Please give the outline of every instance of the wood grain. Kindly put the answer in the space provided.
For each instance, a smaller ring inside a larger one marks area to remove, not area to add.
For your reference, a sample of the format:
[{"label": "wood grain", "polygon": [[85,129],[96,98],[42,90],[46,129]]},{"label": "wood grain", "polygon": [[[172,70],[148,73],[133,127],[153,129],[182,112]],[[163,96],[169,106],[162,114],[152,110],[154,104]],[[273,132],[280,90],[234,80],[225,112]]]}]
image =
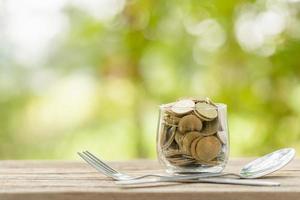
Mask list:
[{"label": "wood grain", "polygon": [[[150,187],[121,188],[115,185],[112,180],[98,173],[93,169],[82,162],[52,161],[0,161],[0,200],[41,200],[45,199],[58,200],[82,200],[99,199],[103,200],[132,199],[165,199],[176,200],[181,199],[216,200],[220,199],[243,200],[257,199],[270,200],[279,200],[300,199],[300,160],[296,159],[282,170],[278,172],[266,177],[265,180],[279,181],[282,185],[279,187],[265,187],[243,186],[201,183],[191,184],[163,183],[149,186]],[[111,162],[110,164],[116,168],[134,175],[149,173],[163,173],[163,171],[156,161],[144,160],[124,162]],[[238,172],[240,167],[249,161],[249,159],[234,159],[229,162],[228,167],[225,171],[232,172]]]}]

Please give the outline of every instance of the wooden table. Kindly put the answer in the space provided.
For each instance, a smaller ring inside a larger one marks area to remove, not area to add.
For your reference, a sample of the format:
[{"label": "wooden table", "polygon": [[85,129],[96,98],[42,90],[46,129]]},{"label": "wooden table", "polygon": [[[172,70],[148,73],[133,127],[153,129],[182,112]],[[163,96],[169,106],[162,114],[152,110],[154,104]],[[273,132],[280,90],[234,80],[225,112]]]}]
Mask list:
[{"label": "wooden table", "polygon": [[[45,199],[58,200],[78,200],[93,199],[104,200],[109,199],[113,200],[122,199],[140,200],[149,199],[170,199],[174,200],[181,199],[191,200],[195,199],[212,200],[222,199],[241,200],[255,199],[272,200],[279,200],[300,199],[300,158],[291,163],[282,170],[266,178],[266,180],[277,181],[283,184],[279,187],[266,187],[244,186],[200,183],[192,184],[164,183],[154,187],[126,188],[117,187],[110,179],[98,173],[93,169],[82,162],[42,161],[0,161],[0,200],[41,200]],[[137,161],[123,162],[112,162],[111,164],[116,168],[133,174],[156,173],[161,173],[162,170],[156,161],[142,160]],[[230,162],[226,171],[233,171],[237,172],[240,167],[248,161],[247,159],[235,159]]]}]

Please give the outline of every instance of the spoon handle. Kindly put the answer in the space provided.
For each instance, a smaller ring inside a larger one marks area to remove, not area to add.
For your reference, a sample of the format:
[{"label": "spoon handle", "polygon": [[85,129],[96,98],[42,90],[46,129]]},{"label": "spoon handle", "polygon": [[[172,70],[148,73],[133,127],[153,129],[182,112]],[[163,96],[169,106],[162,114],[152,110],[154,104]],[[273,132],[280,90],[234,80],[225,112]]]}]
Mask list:
[{"label": "spoon handle", "polygon": [[258,186],[280,186],[280,183],[276,182],[264,181],[260,180],[248,179],[242,179],[224,178],[200,178],[202,179],[192,180],[188,180],[185,182],[198,183],[196,182],[211,183],[228,184],[241,185]]},{"label": "spoon handle", "polygon": [[222,178],[212,178],[214,177],[208,178],[188,179],[187,179],[171,177],[169,178],[160,178],[144,179],[132,180],[116,181],[115,183],[118,185],[134,185],[145,184],[163,182],[174,182],[193,183],[210,183],[229,184],[242,185],[261,186],[278,186],[281,184],[277,182],[273,182],[258,180],[251,179],[251,180],[242,179]]}]

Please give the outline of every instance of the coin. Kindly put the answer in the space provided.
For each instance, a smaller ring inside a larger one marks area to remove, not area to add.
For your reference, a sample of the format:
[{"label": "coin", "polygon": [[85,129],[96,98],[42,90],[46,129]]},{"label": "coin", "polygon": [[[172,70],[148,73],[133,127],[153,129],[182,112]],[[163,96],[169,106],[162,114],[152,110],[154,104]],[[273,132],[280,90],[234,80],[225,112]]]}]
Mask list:
[{"label": "coin", "polygon": [[199,160],[199,159],[196,152],[196,146],[198,142],[202,137],[200,135],[198,138],[194,139],[192,143],[191,144],[190,152],[191,152],[192,157],[198,160]]},{"label": "coin", "polygon": [[217,107],[217,105],[216,104],[212,102],[210,98],[206,97],[205,100],[206,103],[209,104],[213,105],[213,106]]},{"label": "coin", "polygon": [[210,120],[212,119],[206,118],[198,113],[195,109],[193,112],[193,115],[194,113],[196,117],[197,116],[200,120],[205,121],[212,121]]},{"label": "coin", "polygon": [[167,157],[180,156],[184,153],[180,150],[176,149],[169,149],[164,151],[164,155]]},{"label": "coin", "polygon": [[196,150],[197,158],[199,158],[199,160],[208,161],[210,161],[217,157],[221,149],[221,144],[219,140],[214,136],[206,136],[208,137],[203,137],[203,138],[199,140],[196,146]]},{"label": "coin", "polygon": [[178,99],[177,100],[177,101],[184,100],[190,100],[194,101],[194,103],[202,102],[206,102],[206,99],[205,98],[201,98],[189,97],[183,97]]},{"label": "coin", "polygon": [[196,162],[194,161],[196,160],[187,158],[181,157],[178,158],[168,158],[168,161],[172,164],[178,166],[184,166],[189,165]]},{"label": "coin", "polygon": [[161,110],[167,115],[173,116],[177,114],[172,111],[172,106],[176,103],[174,102],[172,103],[165,104],[161,106],[160,105]]},{"label": "coin", "polygon": [[162,147],[162,149],[166,149],[171,145],[174,140],[176,131],[176,127],[172,127],[168,129],[167,132],[166,138],[164,143]]},{"label": "coin", "polygon": [[205,136],[213,135],[214,134],[218,131],[219,125],[219,121],[217,118],[212,121],[204,121],[203,123],[203,127],[201,131],[201,134]]},{"label": "coin", "polygon": [[224,112],[218,111],[219,125],[220,123],[219,127],[219,131],[223,131],[227,129],[226,126],[226,122],[227,118],[226,114],[227,116],[226,112]]},{"label": "coin", "polygon": [[162,124],[160,129],[160,133],[158,134],[160,134],[160,138],[159,143],[161,147],[163,146],[166,140],[167,134],[168,126],[167,126],[164,124]]},{"label": "coin", "polygon": [[173,116],[169,114],[165,114],[163,117],[163,123],[168,126],[173,126],[177,127],[179,122],[180,118]]},{"label": "coin", "polygon": [[201,120],[194,115],[187,115],[180,119],[180,120],[178,124],[178,128],[181,133],[183,133],[193,131],[200,131],[202,128],[202,124]]},{"label": "coin", "polygon": [[227,135],[225,131],[218,131],[217,134],[217,136],[223,144],[226,144],[227,142]]},{"label": "coin", "polygon": [[193,157],[189,155],[183,154],[182,153],[182,157],[190,159],[193,159]]},{"label": "coin", "polygon": [[186,114],[194,110],[195,105],[194,101],[189,99],[183,99],[185,100],[181,100],[177,101],[173,106],[172,104],[171,110],[178,115],[181,115]]},{"label": "coin", "polygon": [[212,120],[216,118],[218,114],[216,107],[210,104],[205,103],[201,102],[199,102],[198,104],[197,102],[195,109],[196,107],[196,112],[205,119]]},{"label": "coin", "polygon": [[163,119],[164,119],[164,121],[168,124],[172,124],[172,119],[171,121],[170,115],[165,115]]},{"label": "coin", "polygon": [[186,133],[186,134],[183,139],[183,148],[182,146],[183,151],[189,155],[192,153],[190,151],[191,147],[191,143],[192,143],[195,138],[196,140],[196,138],[201,136],[199,132],[198,132],[192,131],[194,132],[190,132]]},{"label": "coin", "polygon": [[171,125],[175,125],[179,123],[175,123],[175,122],[171,116],[169,115],[165,115],[164,118],[163,117],[165,123]]},{"label": "coin", "polygon": [[177,117],[173,115],[168,115],[168,117],[167,117],[170,123],[173,124],[177,125],[179,122],[181,118]]},{"label": "coin", "polygon": [[183,144],[182,143],[184,137],[183,133],[182,135],[179,131],[176,131],[175,138],[176,143],[178,144],[179,149],[182,149]]}]

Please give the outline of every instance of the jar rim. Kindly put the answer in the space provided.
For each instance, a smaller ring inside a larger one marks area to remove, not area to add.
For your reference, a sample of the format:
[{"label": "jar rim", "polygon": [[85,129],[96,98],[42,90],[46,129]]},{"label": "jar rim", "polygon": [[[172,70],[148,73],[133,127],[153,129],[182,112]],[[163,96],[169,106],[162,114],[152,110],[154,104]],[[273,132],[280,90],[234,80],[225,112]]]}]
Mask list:
[{"label": "jar rim", "polygon": [[[173,104],[175,103],[166,103],[168,104],[163,104],[159,105],[160,110],[161,109],[165,109],[170,108],[175,105]],[[225,109],[227,108],[227,104],[221,103],[215,103],[215,105],[216,105],[218,109]],[[174,106],[177,108],[193,108],[194,110],[195,106],[191,107],[181,106]]]}]

